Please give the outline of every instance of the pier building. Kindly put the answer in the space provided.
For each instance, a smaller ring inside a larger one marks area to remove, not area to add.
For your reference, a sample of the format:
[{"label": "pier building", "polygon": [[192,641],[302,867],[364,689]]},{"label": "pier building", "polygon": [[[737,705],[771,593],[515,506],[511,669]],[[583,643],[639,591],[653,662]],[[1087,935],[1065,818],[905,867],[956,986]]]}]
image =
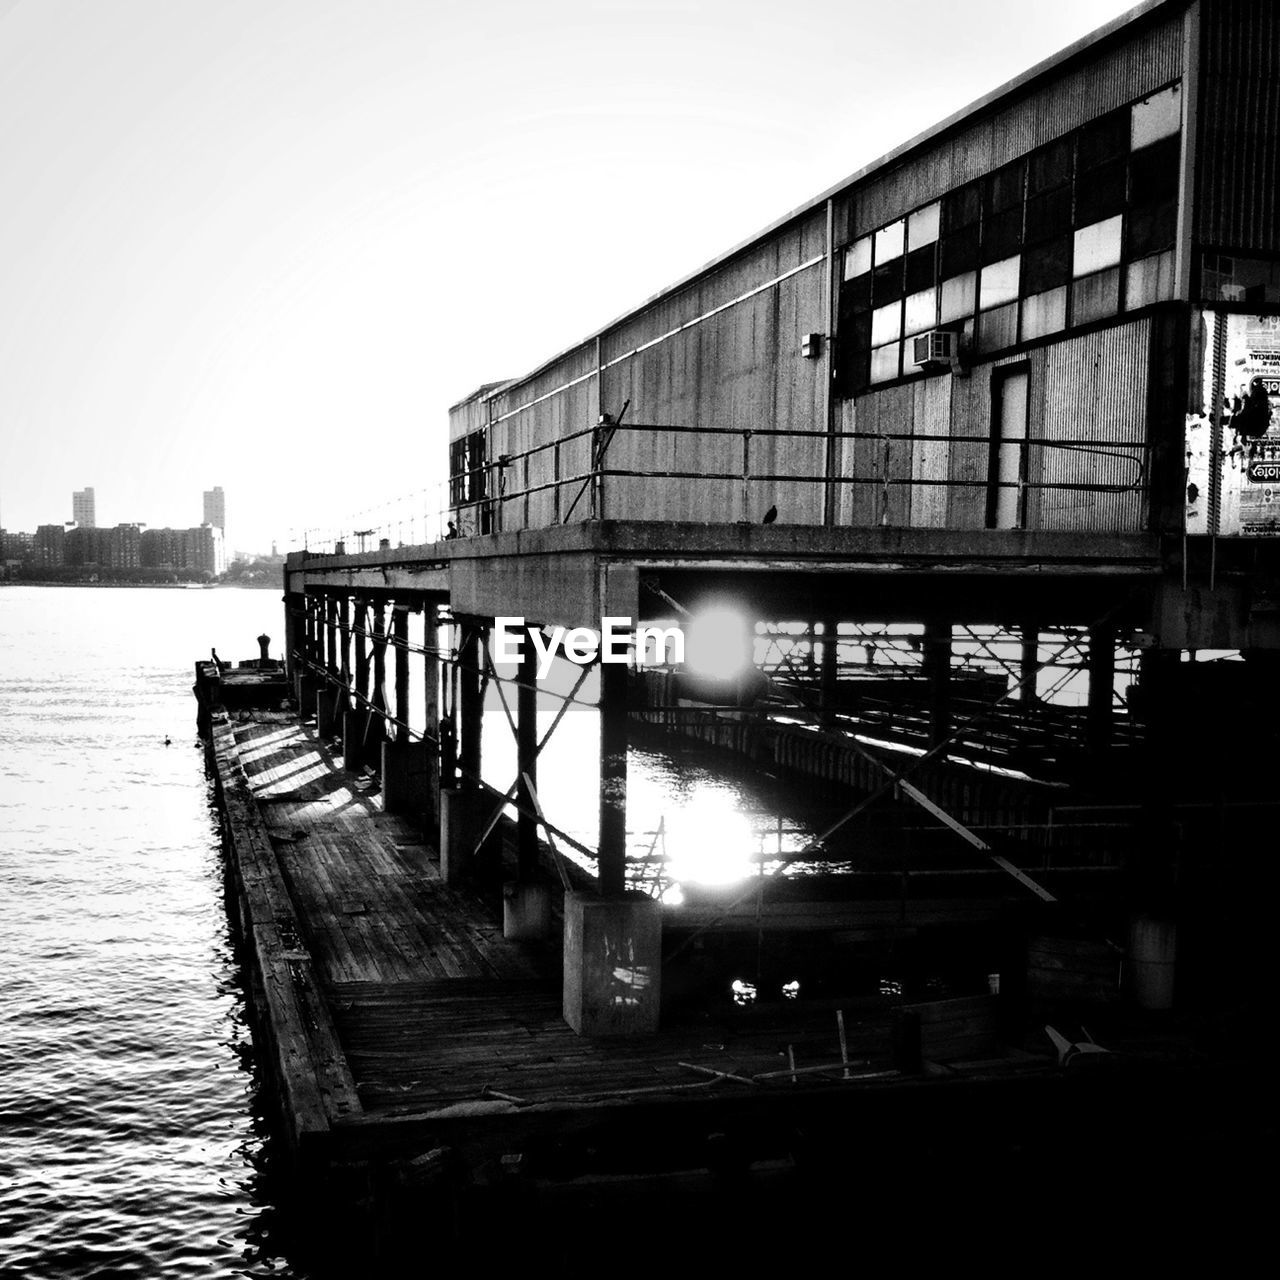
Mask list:
[{"label": "pier building", "polygon": [[[802,973],[801,988],[838,999],[892,954],[915,974],[965,971],[961,985],[897,1018],[890,1072],[987,1053],[1001,1007],[1216,1008],[1257,986],[1274,872],[1258,858],[1276,803],[1259,781],[1275,763],[1274,705],[1280,634],[1280,210],[1280,14],[1260,0],[1151,0],[830,189],[526,375],[484,385],[450,409],[448,506],[437,541],[405,547],[368,528],[287,557],[286,674],[316,741],[358,777],[376,773],[385,810],[425,824],[431,874],[452,891],[500,881],[504,942],[555,942],[559,1014],[583,1042],[662,1035],[670,1013],[725,995],[732,975]],[[687,891],[681,905],[643,880],[627,813],[628,739],[652,732],[691,737],[830,799],[821,834],[732,892]],[[599,839],[576,841],[540,803],[536,762],[546,739],[532,642],[512,679],[493,660],[494,627],[599,628],[605,618],[695,630],[725,617],[750,661],[720,673],[601,662],[594,669],[599,729]],[[483,781],[483,699],[498,688],[518,762],[506,789]],[[397,996],[343,989],[339,1031],[371,1054]],[[285,752],[262,782],[267,799],[307,762]],[[428,1024],[439,1013],[416,991],[403,1016]],[[341,858],[326,844],[324,875],[344,885]],[[343,1106],[373,1105],[347,1078]],[[492,1011],[521,999],[491,983]],[[469,1005],[488,1047],[502,1035]],[[1089,1049],[1062,1044],[1059,1065]]]}]

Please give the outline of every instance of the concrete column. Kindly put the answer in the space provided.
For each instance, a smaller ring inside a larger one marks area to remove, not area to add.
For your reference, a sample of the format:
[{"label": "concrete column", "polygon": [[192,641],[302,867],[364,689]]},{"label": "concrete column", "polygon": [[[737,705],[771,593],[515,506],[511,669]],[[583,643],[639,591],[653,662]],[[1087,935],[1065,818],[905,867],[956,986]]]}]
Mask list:
[{"label": "concrete column", "polygon": [[460,882],[471,869],[471,853],[475,834],[476,812],[476,798],[473,791],[467,788],[453,789],[443,788],[439,793],[439,839],[440,875],[445,884],[454,885]]},{"label": "concrete column", "polygon": [[1105,748],[1111,744],[1113,723],[1113,695],[1115,676],[1115,632],[1113,626],[1090,627],[1088,657],[1087,743],[1091,750]]},{"label": "concrete column", "polygon": [[429,790],[428,749],[430,743],[399,740],[385,740],[381,746],[381,770],[383,807],[386,812],[422,818],[433,809]]},{"label": "concrete column", "polygon": [[590,893],[570,892],[564,896],[563,1017],[580,1036],[632,1036],[652,1033],[658,1028],[661,996],[661,904],[639,891],[604,899]]},{"label": "concrete column", "polygon": [[627,668],[624,664],[602,663],[600,667],[600,714],[601,718],[600,759],[600,831],[598,851],[598,887],[602,897],[622,895],[625,887],[627,789],[627,725],[626,712]]},{"label": "concrete column", "polygon": [[930,745],[936,745],[946,739],[951,731],[951,695],[950,666],[952,647],[952,628],[950,622],[930,622],[925,625],[922,650],[922,668],[928,687]]},{"label": "concrete column", "polygon": [[318,739],[327,740],[344,731],[343,711],[340,706],[341,692],[335,685],[325,685],[316,692],[316,728]]}]

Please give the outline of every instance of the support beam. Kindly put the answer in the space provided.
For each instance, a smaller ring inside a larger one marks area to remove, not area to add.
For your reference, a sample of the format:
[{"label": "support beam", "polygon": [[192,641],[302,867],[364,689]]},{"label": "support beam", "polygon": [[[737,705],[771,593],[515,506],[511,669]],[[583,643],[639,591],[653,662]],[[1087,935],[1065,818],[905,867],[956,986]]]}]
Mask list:
[{"label": "support beam", "polygon": [[478,624],[467,624],[464,629],[458,664],[459,694],[459,763],[462,775],[461,786],[463,790],[472,790],[478,787],[481,774],[481,746],[482,712],[481,687],[482,651],[485,641],[484,628]]},{"label": "support beam", "polygon": [[922,653],[922,670],[928,686],[930,745],[936,745],[944,741],[951,733],[951,687],[950,670],[952,647],[952,628],[949,622],[930,622],[925,624]]},{"label": "support beam", "polygon": [[338,603],[336,597],[328,594],[325,600],[326,626],[326,670],[336,676],[340,670],[338,648],[338,616],[337,611]]},{"label": "support beam", "polygon": [[427,751],[427,788],[430,808],[427,816],[428,830],[436,829],[439,821],[439,794],[441,786],[440,695],[439,623],[436,604],[428,602],[424,608],[423,646],[425,651],[423,661],[424,717]]},{"label": "support beam", "polygon": [[345,768],[358,772],[364,765],[364,747],[369,715],[367,700],[369,692],[369,667],[367,643],[365,632],[367,628],[367,600],[358,594],[354,600],[355,667],[355,688],[358,696],[348,708],[344,717],[343,734],[343,752]]},{"label": "support beam", "polygon": [[600,830],[598,852],[598,886],[600,894],[605,897],[621,895],[625,888],[627,794],[627,666],[615,663],[603,663],[600,667]]},{"label": "support beam", "polygon": [[396,604],[392,616],[392,633],[396,643],[394,663],[395,669],[395,692],[394,713],[397,720],[404,723],[395,727],[394,736],[397,742],[408,744],[408,731],[402,726],[410,722],[409,692],[410,680],[410,655],[407,647],[409,634],[408,621],[409,610],[407,606]]},{"label": "support beam", "polygon": [[534,802],[529,783],[536,791],[538,738],[536,717],[537,709],[537,661],[532,639],[526,635],[518,671],[517,702],[517,768],[520,779],[517,792],[518,806],[517,828],[518,880],[523,883],[536,879],[538,867],[538,829]]},{"label": "support beam", "polygon": [[834,617],[829,617],[822,622],[822,637],[820,675],[820,708],[824,718],[833,715],[837,709],[838,675],[838,624]]},{"label": "support beam", "polygon": [[1111,744],[1113,725],[1113,703],[1115,676],[1115,630],[1113,626],[1102,625],[1089,628],[1088,664],[1087,741],[1090,750],[1106,748]]},{"label": "support beam", "polygon": [[1039,701],[1037,686],[1037,674],[1039,667],[1039,630],[1037,625],[1024,625],[1021,630],[1021,644],[1019,673],[1020,685],[1018,697],[1027,706],[1037,705]]}]

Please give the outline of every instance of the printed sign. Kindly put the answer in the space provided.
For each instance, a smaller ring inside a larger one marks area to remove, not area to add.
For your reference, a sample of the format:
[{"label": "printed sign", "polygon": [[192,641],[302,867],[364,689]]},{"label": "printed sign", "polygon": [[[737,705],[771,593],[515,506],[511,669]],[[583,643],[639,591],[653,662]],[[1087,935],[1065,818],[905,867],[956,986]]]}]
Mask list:
[{"label": "printed sign", "polygon": [[[1214,533],[1227,536],[1280,536],[1280,317],[1207,312],[1204,317],[1203,413],[1189,415],[1186,424],[1187,475],[1186,524],[1187,533]],[[1215,422],[1219,432],[1215,447]]]}]

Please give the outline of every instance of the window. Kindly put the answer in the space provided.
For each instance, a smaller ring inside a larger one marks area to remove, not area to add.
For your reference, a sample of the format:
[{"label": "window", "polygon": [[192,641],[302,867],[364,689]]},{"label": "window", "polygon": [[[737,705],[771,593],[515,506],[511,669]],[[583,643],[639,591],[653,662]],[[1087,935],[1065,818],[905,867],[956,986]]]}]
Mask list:
[{"label": "window", "polygon": [[484,470],[485,434],[482,429],[450,442],[450,505],[459,506],[479,501],[486,496],[486,475]]},{"label": "window", "polygon": [[[903,342],[939,323],[964,333],[979,352],[994,352],[1172,298],[1171,252],[1176,236],[1181,143],[1181,95],[1176,85],[1103,116],[854,240],[844,251],[835,373],[842,394],[853,394],[870,384],[916,373],[913,364],[902,365]],[[1206,258],[1202,276],[1207,296],[1246,296],[1259,301],[1276,301],[1280,285],[1269,264],[1243,285]]]}]

